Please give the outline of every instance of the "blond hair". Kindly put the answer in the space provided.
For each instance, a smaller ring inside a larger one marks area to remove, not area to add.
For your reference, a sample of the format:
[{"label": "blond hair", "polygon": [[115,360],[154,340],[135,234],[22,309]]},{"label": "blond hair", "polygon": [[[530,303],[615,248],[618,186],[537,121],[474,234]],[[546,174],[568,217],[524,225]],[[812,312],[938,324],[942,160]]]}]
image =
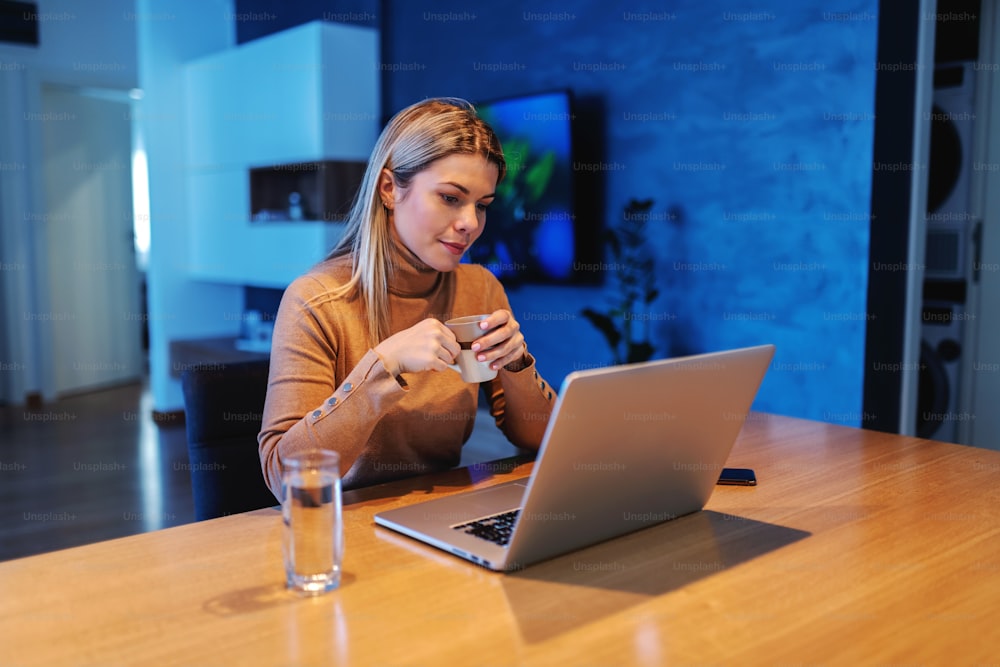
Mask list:
[{"label": "blond hair", "polygon": [[389,214],[380,198],[379,182],[383,169],[389,170],[397,187],[404,189],[410,185],[412,178],[436,160],[455,154],[481,155],[499,168],[498,183],[505,177],[506,167],[501,145],[491,127],[478,116],[473,105],[460,98],[431,98],[412,105],[398,112],[385,127],[376,143],[348,218],[344,234],[327,258],[349,255],[353,258],[351,278],[333,294],[338,298],[358,298],[367,313],[369,341],[373,347],[389,335],[388,288],[394,272]]}]

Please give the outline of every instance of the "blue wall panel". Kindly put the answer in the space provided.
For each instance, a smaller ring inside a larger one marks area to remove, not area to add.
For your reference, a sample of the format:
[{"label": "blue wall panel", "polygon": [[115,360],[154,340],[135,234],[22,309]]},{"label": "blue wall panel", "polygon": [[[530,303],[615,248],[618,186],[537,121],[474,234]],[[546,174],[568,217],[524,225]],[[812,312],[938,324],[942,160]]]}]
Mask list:
[{"label": "blue wall panel", "polygon": [[[658,357],[766,342],[776,343],[779,349],[755,408],[854,425],[860,423],[866,290],[877,11],[877,0],[757,2],[750,11],[721,2],[674,2],[665,10],[588,0],[571,3],[485,3],[388,0],[383,3],[383,84],[387,115],[422,97],[451,94],[480,101],[568,86],[577,97],[601,101],[601,164],[579,165],[604,175],[605,221],[619,220],[629,199],[655,199],[648,229],[662,295],[648,312]],[[581,302],[601,306],[605,297],[600,290],[528,287],[511,290],[511,299],[544,372],[557,384],[567,371],[611,362],[609,352],[593,332],[573,337],[591,325],[570,316]]]}]

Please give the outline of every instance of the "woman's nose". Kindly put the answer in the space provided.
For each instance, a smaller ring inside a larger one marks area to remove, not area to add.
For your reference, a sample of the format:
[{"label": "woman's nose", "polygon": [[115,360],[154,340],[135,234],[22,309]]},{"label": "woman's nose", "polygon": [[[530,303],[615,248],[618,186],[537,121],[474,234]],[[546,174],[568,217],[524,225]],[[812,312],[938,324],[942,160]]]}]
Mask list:
[{"label": "woman's nose", "polygon": [[455,224],[456,229],[465,233],[471,233],[475,231],[480,224],[477,213],[476,208],[473,206],[463,208]]}]

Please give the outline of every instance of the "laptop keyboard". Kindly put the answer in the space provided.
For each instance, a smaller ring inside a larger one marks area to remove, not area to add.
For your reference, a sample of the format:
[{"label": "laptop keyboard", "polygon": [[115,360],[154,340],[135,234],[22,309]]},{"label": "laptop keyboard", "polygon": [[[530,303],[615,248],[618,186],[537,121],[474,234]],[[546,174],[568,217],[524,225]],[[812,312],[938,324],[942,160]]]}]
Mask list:
[{"label": "laptop keyboard", "polygon": [[520,512],[520,508],[454,526],[454,529],[495,543],[501,546],[506,546],[509,542],[514,525]]}]

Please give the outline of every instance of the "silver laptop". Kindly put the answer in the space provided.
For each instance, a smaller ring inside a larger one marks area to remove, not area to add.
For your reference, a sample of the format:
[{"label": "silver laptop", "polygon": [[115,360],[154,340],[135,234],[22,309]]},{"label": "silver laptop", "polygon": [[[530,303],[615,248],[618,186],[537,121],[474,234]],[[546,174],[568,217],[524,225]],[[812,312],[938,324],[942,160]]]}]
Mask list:
[{"label": "silver laptop", "polygon": [[773,344],[754,347],[569,373],[564,379],[530,477],[377,513],[374,522],[496,571],[514,570],[702,509],[712,492],[774,354]]}]

